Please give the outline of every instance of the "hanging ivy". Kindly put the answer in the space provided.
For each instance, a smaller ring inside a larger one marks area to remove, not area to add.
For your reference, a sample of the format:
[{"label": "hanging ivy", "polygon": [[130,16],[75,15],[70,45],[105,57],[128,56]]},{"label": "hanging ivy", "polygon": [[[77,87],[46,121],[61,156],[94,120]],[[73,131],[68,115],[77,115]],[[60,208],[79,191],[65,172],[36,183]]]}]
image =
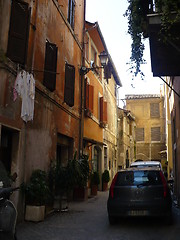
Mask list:
[{"label": "hanging ivy", "polygon": [[[145,62],[143,55],[145,47],[143,42],[144,38],[148,36],[147,27],[148,29],[147,13],[152,12],[160,13],[161,21],[161,32],[165,38],[173,38],[171,31],[172,26],[176,23],[180,21],[180,0],[154,0],[156,1],[150,0],[127,0],[129,5],[124,15],[128,20],[128,33],[130,34],[132,41],[131,47],[130,68],[130,72],[136,77],[139,73],[142,79],[144,78],[144,74],[141,70],[141,64],[144,64]],[[165,41],[167,39],[162,39]],[[153,4],[155,1],[155,5]]]}]

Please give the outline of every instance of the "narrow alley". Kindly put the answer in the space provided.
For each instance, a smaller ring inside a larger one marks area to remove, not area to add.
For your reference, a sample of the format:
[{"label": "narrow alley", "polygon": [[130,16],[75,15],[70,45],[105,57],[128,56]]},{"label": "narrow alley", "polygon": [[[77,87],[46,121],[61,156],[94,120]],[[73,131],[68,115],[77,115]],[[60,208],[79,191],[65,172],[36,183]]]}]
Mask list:
[{"label": "narrow alley", "polygon": [[180,232],[180,209],[173,207],[173,213],[174,221],[173,225],[169,226],[166,225],[163,220],[159,221],[159,219],[120,219],[118,223],[113,226],[109,225],[107,214],[106,205],[108,194],[108,192],[98,192],[97,196],[93,198],[89,198],[88,201],[80,202],[71,202],[69,205],[69,211],[61,213],[54,213],[50,216],[46,217],[45,221],[38,223],[26,222],[22,223],[17,226],[17,240],[41,240],[39,239],[48,240],[76,240],[98,240],[102,239],[115,240],[115,239],[122,240],[154,240],[158,239],[169,240],[179,240]]}]

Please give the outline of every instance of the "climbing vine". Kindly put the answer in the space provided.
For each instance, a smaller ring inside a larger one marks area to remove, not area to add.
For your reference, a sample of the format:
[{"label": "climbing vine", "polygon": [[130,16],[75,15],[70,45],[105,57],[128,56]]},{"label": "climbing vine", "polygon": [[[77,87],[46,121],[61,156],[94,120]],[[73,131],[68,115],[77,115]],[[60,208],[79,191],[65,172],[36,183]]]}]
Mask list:
[{"label": "climbing vine", "polygon": [[174,24],[180,21],[180,0],[128,0],[128,7],[124,15],[128,21],[128,33],[130,34],[132,41],[131,48],[130,67],[130,71],[134,76],[141,75],[141,78],[144,78],[144,74],[141,70],[141,64],[144,64],[145,62],[143,55],[145,47],[143,42],[143,38],[148,37],[148,26],[147,13],[159,13],[161,18],[161,28],[160,32],[166,37],[162,40],[164,41],[168,38],[174,38],[177,36],[172,36],[171,29]]}]

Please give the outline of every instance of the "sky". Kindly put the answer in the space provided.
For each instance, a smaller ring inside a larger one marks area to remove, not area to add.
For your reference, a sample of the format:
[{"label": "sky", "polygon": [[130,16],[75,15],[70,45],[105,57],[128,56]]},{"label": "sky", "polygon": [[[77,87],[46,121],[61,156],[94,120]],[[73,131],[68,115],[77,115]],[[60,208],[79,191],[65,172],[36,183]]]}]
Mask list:
[{"label": "sky", "polygon": [[150,54],[149,43],[148,39],[145,40],[145,47],[144,58],[147,63],[140,67],[145,75],[144,81],[143,79],[142,81],[140,75],[133,80],[129,70],[130,65],[126,63],[130,62],[131,50],[131,43],[132,43],[130,35],[127,33],[128,27],[127,18],[123,16],[128,6],[127,0],[86,0],[86,20],[90,22],[98,22],[100,28],[106,44],[108,51],[111,56],[123,86],[119,91],[119,98],[124,99],[126,94],[160,94],[160,88],[164,82],[158,78],[153,77],[151,70]]}]

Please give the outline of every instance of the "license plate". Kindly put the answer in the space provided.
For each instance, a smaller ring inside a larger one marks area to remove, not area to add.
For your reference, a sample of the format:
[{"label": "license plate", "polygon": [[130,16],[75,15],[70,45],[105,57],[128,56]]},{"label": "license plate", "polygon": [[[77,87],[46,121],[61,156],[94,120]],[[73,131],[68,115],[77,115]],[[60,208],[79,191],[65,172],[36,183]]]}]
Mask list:
[{"label": "license plate", "polygon": [[146,216],[150,213],[146,210],[130,210],[132,211],[128,211],[128,215],[131,216]]}]

